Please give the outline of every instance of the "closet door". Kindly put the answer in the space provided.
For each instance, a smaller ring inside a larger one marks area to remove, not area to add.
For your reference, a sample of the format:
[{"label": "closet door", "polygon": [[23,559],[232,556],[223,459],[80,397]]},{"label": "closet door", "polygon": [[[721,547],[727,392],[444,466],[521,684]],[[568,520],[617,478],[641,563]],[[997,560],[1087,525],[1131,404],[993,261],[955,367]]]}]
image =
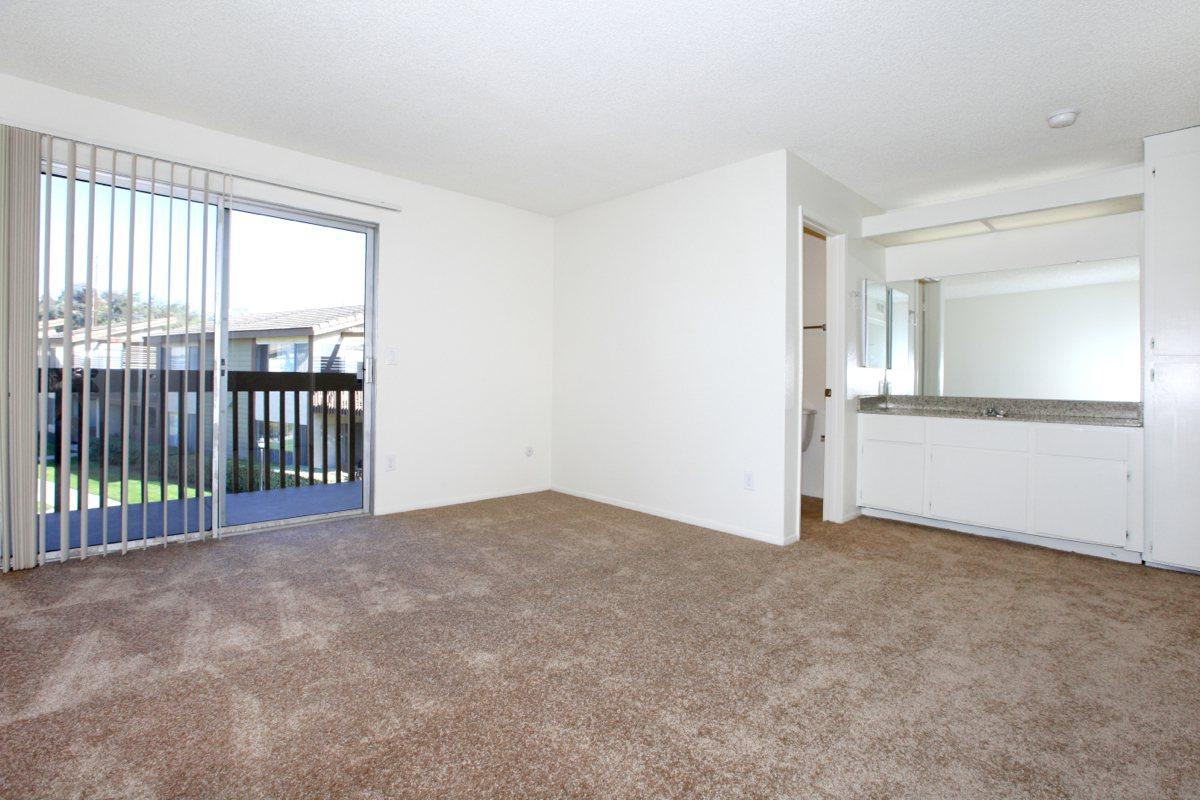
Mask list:
[{"label": "closet door", "polygon": [[1152,379],[1147,389],[1146,446],[1147,467],[1147,514],[1150,537],[1147,560],[1196,569],[1200,569],[1200,428],[1200,356],[1159,358],[1155,360]]},{"label": "closet door", "polygon": [[1146,342],[1145,438],[1148,560],[1200,569],[1200,401],[1200,171],[1200,127],[1146,138],[1144,293],[1144,326]]},{"label": "closet door", "polygon": [[1144,290],[1145,328],[1149,355],[1200,355],[1200,127],[1148,138],[1146,142]]}]

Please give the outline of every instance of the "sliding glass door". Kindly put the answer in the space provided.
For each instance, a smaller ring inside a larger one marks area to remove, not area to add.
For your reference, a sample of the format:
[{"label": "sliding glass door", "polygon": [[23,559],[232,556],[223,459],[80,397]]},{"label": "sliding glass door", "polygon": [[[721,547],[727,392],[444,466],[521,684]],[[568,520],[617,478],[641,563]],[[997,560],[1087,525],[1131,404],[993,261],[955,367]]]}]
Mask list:
[{"label": "sliding glass door", "polygon": [[365,509],[370,466],[366,455],[369,400],[365,378],[370,363],[369,308],[373,229],[357,223],[272,208],[236,204],[227,214],[227,249],[225,352],[226,368],[222,464],[224,471],[223,525],[232,527]]},{"label": "sliding glass door", "polygon": [[226,176],[178,164],[42,135],[38,224],[36,352],[30,354],[36,426],[36,553],[39,561],[208,536],[221,529],[331,514],[362,512],[369,504],[371,325],[375,230],[371,225],[233,201]]},{"label": "sliding glass door", "polygon": [[203,538],[213,527],[213,336],[216,329],[220,210],[211,173],[158,160],[43,136],[42,149],[36,374],[38,475],[36,504],[38,549],[42,561],[49,554],[113,549],[188,536]]}]

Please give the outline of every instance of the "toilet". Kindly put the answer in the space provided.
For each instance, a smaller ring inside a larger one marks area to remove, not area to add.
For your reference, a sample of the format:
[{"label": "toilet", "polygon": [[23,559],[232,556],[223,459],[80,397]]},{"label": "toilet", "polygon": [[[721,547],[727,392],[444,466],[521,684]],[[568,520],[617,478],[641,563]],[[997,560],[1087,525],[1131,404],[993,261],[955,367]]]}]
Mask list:
[{"label": "toilet", "polygon": [[815,416],[815,410],[809,409],[802,409],[802,452],[807,451],[811,441],[813,433]]}]

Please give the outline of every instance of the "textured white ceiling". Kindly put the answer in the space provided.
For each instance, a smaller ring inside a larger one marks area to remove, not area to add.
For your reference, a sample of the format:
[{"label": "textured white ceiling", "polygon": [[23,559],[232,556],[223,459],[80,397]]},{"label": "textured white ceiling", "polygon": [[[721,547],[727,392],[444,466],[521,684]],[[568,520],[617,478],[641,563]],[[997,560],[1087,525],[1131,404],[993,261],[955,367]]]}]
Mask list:
[{"label": "textured white ceiling", "polygon": [[[1200,11],[1195,0],[831,0],[759,2],[658,0],[478,2],[356,0],[212,0],[208,2],[3,0],[0,4],[0,71],[199,124],[548,213],[557,213],[785,146],[883,207],[938,201],[1140,161],[1141,136],[1200,123]],[[1074,128],[1051,131],[1043,118],[1064,105],[1084,109]]]}]

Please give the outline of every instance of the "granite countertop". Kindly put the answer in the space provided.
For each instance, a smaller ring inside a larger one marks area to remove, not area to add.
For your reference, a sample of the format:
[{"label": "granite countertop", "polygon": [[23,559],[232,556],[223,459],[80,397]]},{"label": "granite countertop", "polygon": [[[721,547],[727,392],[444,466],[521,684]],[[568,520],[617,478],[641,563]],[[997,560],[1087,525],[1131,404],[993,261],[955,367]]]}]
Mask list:
[{"label": "granite countertop", "polygon": [[[901,395],[859,397],[859,413],[1005,421],[1017,421],[1128,427],[1142,427],[1142,405],[1136,402],[1080,401],[995,398],[968,398]],[[988,409],[1003,411],[1003,416],[987,416]]]}]

